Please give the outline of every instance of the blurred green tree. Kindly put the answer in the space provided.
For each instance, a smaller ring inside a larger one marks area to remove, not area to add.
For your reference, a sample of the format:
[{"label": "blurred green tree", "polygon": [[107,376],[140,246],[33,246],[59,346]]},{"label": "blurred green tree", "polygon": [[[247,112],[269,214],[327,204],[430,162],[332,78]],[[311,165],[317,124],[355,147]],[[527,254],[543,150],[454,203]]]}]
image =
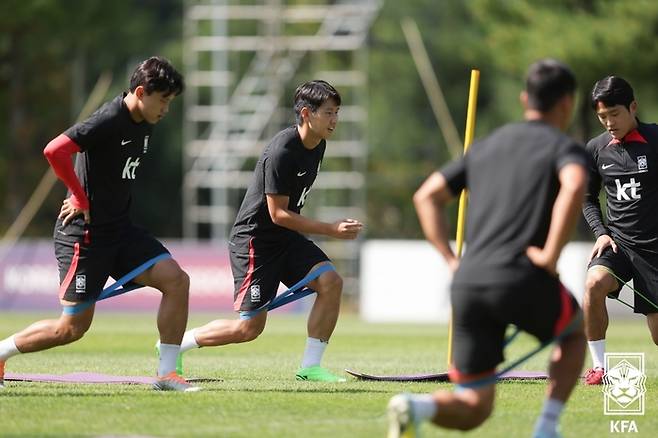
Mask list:
[{"label": "blurred green tree", "polygon": [[[368,185],[368,237],[420,237],[420,231],[411,202],[412,193],[429,173],[450,159],[399,25],[402,17],[408,16],[417,22],[453,117],[463,137],[468,92],[470,68],[481,70],[476,129],[476,137],[484,135],[499,124],[520,119],[522,114],[518,99],[525,71],[530,63],[543,57],[553,57],[568,63],[576,73],[579,83],[579,107],[570,133],[583,142],[602,131],[589,105],[589,93],[595,81],[612,73],[627,78],[635,88],[642,120],[658,121],[657,91],[653,81],[658,62],[658,46],[654,43],[658,29],[658,2],[650,0],[624,1],[592,0],[519,0],[501,1],[493,0],[445,1],[417,0],[412,2],[387,2],[373,28],[370,58],[370,145]],[[582,220],[577,234],[580,239],[591,239],[591,234]],[[454,231],[455,214],[450,214]]]}]

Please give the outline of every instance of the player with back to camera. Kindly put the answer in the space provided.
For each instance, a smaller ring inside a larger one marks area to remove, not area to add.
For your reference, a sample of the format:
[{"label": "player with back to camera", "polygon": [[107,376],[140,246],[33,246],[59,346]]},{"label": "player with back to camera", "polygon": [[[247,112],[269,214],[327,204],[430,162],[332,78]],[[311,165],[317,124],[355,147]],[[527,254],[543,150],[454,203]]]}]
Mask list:
[{"label": "player with back to camera", "polygon": [[[150,150],[149,141],[153,128],[167,113],[172,100],[184,90],[183,78],[165,58],[152,57],[140,63],[132,74],[129,90],[106,103],[86,120],[76,124],[54,139],[45,147],[44,154],[55,172],[70,190],[61,208],[54,230],[55,251],[60,275],[60,301],[64,309],[59,319],[39,321],[0,342],[0,387],[3,386],[5,361],[14,355],[44,350],[79,340],[91,326],[96,302],[109,276],[118,279],[136,269],[151,266],[133,279],[134,283],[158,289],[162,294],[157,321],[162,346],[159,360],[158,377],[153,385],[155,390],[196,391],[200,388],[191,385],[174,371],[181,340],[187,324],[189,277],[171,257],[167,249],[147,231],[134,225],[129,216],[132,183],[140,177],[139,166]],[[76,157],[75,168],[70,159],[74,153]]]},{"label": "player with back to camera", "polygon": [[[506,328],[510,323],[546,342],[561,336],[551,355],[547,396],[533,433],[533,437],[557,437],[559,417],[581,371],[585,350],[584,336],[578,303],[559,282],[556,271],[558,257],[576,223],[585,191],[587,158],[583,148],[563,133],[572,118],[576,81],[569,67],[557,61],[546,59],[530,65],[521,98],[525,121],[504,125],[483,139],[476,141],[465,155],[432,174],[415,193],[414,202],[424,234],[443,256],[455,274],[451,289],[454,335],[454,361],[449,372],[451,380],[458,385],[456,391],[437,391],[432,394],[398,394],[389,401],[389,437],[414,437],[420,422],[427,421],[448,429],[471,430],[482,424],[491,415],[494,405],[496,366],[502,362]],[[463,190],[468,189],[470,199],[466,230],[468,249],[459,261],[450,248],[444,214],[445,205]]]},{"label": "player with back to camera", "polygon": [[[585,318],[585,328],[592,364],[585,374],[584,383],[590,385],[602,385],[604,373],[605,338],[609,320],[605,301],[607,295],[618,296],[624,282],[633,281],[633,288],[645,296],[634,295],[634,312],[646,315],[646,320],[653,342],[658,345],[658,249],[658,184],[655,175],[658,158],[658,125],[639,122],[637,115],[637,105],[631,85],[619,76],[608,76],[595,83],[591,95],[591,105],[606,131],[589,141],[586,148],[592,158],[590,169],[590,181],[583,209],[583,213],[597,240],[590,255],[583,306]],[[603,221],[599,200],[601,186],[605,189],[607,223]]]},{"label": "player with back to camera", "polygon": [[[218,319],[186,332],[181,345],[181,353],[194,348],[224,345],[252,341],[260,335],[266,325],[268,304],[274,299],[280,282],[290,287],[318,269],[332,264],[324,252],[303,234],[318,234],[340,239],[355,239],[363,226],[355,219],[344,219],[330,224],[305,217],[300,213],[320,169],[328,139],[336,128],[341,97],[334,87],[324,81],[315,80],[299,85],[294,95],[294,109],[297,123],[279,132],[266,147],[256,165],[253,177],[242,203],[230,235],[229,248],[234,281],[234,309],[240,313],[240,318],[235,320]],[[330,269],[306,285],[318,293],[307,321],[307,340],[300,368],[295,375],[298,380],[333,382],[346,381],[321,366],[321,360],[337,322],[343,282],[335,270]]]}]

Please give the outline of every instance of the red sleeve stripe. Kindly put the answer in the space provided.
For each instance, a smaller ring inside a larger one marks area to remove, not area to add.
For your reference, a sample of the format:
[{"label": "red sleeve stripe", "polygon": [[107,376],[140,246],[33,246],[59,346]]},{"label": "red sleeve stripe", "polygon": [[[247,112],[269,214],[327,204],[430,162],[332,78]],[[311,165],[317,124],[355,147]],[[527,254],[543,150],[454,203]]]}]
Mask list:
[{"label": "red sleeve stripe", "polygon": [[65,184],[72,194],[71,201],[76,208],[83,210],[89,210],[89,202],[86,194],[82,187],[74,169],[71,159],[72,154],[80,152],[81,148],[66,135],[61,134],[50,142],[44,149],[44,154],[56,174]]}]

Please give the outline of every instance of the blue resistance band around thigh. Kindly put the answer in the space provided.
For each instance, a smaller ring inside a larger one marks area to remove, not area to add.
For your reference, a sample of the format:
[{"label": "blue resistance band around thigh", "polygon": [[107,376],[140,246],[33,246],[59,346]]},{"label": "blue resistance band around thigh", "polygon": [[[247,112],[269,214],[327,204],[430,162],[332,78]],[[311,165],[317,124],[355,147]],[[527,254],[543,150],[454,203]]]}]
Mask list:
[{"label": "blue resistance band around thigh", "polygon": [[124,286],[138,276],[159,262],[159,261],[172,258],[171,254],[167,253],[165,253],[148,260],[120,278],[116,282],[104,289],[96,300],[91,300],[86,302],[82,302],[72,306],[63,306],[63,314],[68,315],[73,315],[85,310],[97,302],[103,300],[126,293],[144,286],[142,285],[134,283]]},{"label": "blue resistance band around thigh", "polygon": [[287,290],[277,296],[269,303],[258,309],[240,312],[240,319],[249,319],[261,312],[265,310],[270,311],[294,301],[298,300],[315,292],[316,291],[304,286],[314,280],[324,273],[330,271],[335,271],[334,265],[328,263],[321,266],[307,275]]}]

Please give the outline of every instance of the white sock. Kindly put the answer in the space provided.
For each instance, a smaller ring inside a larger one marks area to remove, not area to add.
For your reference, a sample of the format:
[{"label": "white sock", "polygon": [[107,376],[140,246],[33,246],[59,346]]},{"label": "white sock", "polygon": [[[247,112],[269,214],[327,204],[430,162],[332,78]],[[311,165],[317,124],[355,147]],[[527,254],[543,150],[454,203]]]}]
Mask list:
[{"label": "white sock", "polygon": [[560,416],[564,407],[564,403],[556,399],[551,398],[545,401],[539,418],[536,423],[533,436],[542,433],[551,436],[557,432],[557,428]]},{"label": "white sock", "polygon": [[185,332],[182,340],[180,348],[180,352],[183,353],[189,350],[196,348],[200,348],[200,347],[196,340],[195,336],[196,328],[194,328]]},{"label": "white sock", "polygon": [[594,341],[588,341],[588,345],[593,364],[593,368],[604,368],[605,339]]},{"label": "white sock", "polygon": [[302,361],[301,368],[305,368],[315,366],[319,366],[323,355],[328,343],[319,339],[308,337],[306,343],[304,354]]},{"label": "white sock", "polygon": [[410,397],[411,408],[413,412],[414,418],[418,422],[427,420],[431,420],[436,414],[438,406],[435,400],[431,394],[421,394],[419,395],[414,395]]},{"label": "white sock", "polygon": [[180,349],[179,345],[172,344],[168,344],[160,343],[160,352],[159,363],[158,376],[165,376],[170,373],[176,369],[176,362]]},{"label": "white sock", "polygon": [[0,361],[5,361],[13,356],[21,353],[16,346],[14,339],[15,335],[13,335],[1,341],[0,342]]}]

